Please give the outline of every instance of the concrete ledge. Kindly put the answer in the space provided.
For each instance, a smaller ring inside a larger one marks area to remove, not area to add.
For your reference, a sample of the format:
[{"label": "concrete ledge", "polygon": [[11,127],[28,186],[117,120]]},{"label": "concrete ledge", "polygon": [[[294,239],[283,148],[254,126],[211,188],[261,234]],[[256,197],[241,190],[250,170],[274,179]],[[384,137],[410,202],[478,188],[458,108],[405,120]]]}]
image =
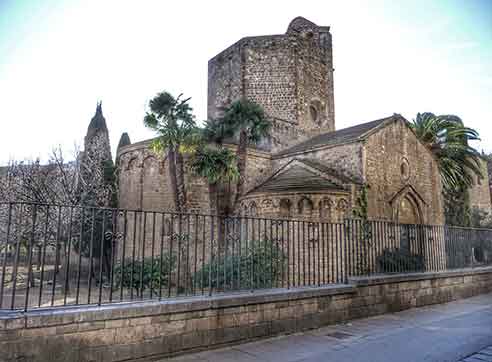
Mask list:
[{"label": "concrete ledge", "polygon": [[476,268],[458,269],[450,271],[415,273],[396,274],[390,275],[387,274],[383,275],[376,275],[368,277],[353,277],[349,278],[349,284],[359,287],[366,286],[407,282],[416,281],[460,277],[492,273],[492,267],[480,267]]}]

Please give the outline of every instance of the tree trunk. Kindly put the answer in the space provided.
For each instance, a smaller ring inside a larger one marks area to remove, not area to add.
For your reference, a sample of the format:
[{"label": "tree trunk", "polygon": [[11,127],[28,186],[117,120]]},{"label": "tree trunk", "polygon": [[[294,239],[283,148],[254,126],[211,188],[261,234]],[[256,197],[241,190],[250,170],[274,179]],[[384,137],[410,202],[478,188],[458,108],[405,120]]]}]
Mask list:
[{"label": "tree trunk", "polygon": [[175,209],[178,211],[181,211],[181,206],[179,201],[177,185],[176,161],[176,154],[174,149],[173,148],[169,148],[168,153],[168,163],[169,175],[171,184],[171,188],[174,198]]},{"label": "tree trunk", "polygon": [[182,153],[178,149],[176,152],[176,162],[177,182],[177,186],[178,198],[180,206],[180,211],[185,211],[186,206],[187,202],[185,182],[184,171],[184,161]]},{"label": "tree trunk", "polygon": [[209,203],[211,218],[211,225],[215,225],[214,228],[217,232],[214,239],[217,240],[218,247],[219,253],[223,250],[224,240],[223,213],[224,212],[223,207],[221,203],[221,193],[223,187],[221,183],[208,183],[209,199]]},{"label": "tree trunk", "polygon": [[232,209],[236,211],[239,201],[240,197],[243,196],[246,180],[247,155],[247,150],[248,142],[247,133],[245,130],[241,130],[239,138],[239,142],[236,154],[237,154],[237,165],[239,176],[238,180],[236,184],[236,192]]},{"label": "tree trunk", "polygon": [[219,182],[217,185],[217,211],[218,217],[217,221],[218,231],[218,246],[220,251],[224,250],[225,238],[225,221],[227,217],[231,215],[233,211],[232,198],[232,187],[231,182]]}]

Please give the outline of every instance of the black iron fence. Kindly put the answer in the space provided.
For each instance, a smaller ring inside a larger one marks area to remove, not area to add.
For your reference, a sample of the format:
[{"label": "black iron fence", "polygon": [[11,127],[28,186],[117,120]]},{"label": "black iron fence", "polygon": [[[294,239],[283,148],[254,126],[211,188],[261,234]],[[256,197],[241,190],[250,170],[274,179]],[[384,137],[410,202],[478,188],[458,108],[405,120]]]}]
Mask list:
[{"label": "black iron fence", "polygon": [[401,225],[382,221],[346,220],[342,223],[315,222],[308,220],[274,219],[251,217],[222,217],[211,215],[20,203],[0,203],[0,309],[23,309],[157,299],[191,295],[207,295],[232,291],[315,286],[346,282],[350,276],[408,272],[435,271],[492,264],[492,230],[420,225]]}]

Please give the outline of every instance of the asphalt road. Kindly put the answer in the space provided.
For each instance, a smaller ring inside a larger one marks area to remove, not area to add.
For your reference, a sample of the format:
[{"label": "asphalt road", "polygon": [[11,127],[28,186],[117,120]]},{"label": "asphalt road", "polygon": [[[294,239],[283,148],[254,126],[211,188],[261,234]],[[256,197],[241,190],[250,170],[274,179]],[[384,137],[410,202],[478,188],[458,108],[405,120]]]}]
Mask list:
[{"label": "asphalt road", "polygon": [[164,360],[168,362],[196,362],[200,361],[219,362],[256,362],[260,361],[291,362],[419,362],[434,361],[432,362],[487,361],[487,353],[478,354],[478,352],[491,350],[492,342],[492,293],[442,305],[432,306],[409,310],[403,312],[358,320],[345,324],[331,326],[303,333],[243,344],[232,347],[181,356]]}]

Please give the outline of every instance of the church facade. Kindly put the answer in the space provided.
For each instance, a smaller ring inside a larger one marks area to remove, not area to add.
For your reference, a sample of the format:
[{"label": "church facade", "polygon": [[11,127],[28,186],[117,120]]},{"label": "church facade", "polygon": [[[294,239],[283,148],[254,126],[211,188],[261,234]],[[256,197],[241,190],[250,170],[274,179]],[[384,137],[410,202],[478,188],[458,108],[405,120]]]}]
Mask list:
[{"label": "church facade", "polygon": [[[217,118],[231,102],[243,97],[253,100],[262,106],[273,125],[271,137],[248,149],[246,195],[242,198],[238,214],[263,217],[304,219],[312,221],[338,222],[351,215],[360,205],[361,198],[366,199],[368,218],[414,224],[444,224],[444,219],[441,181],[437,162],[429,150],[418,140],[405,119],[397,114],[343,129],[337,130],[335,126],[332,39],[329,27],[319,26],[303,18],[296,18],[290,24],[285,34],[243,38],[211,59],[208,65],[208,118]],[[173,199],[169,182],[167,160],[153,153],[149,148],[151,140],[133,143],[125,133],[118,148],[116,160],[119,172],[119,208],[164,211],[173,209]],[[210,213],[207,184],[188,169],[185,176],[188,198],[187,209],[193,212]],[[235,146],[232,140],[230,146],[233,150]]]}]

